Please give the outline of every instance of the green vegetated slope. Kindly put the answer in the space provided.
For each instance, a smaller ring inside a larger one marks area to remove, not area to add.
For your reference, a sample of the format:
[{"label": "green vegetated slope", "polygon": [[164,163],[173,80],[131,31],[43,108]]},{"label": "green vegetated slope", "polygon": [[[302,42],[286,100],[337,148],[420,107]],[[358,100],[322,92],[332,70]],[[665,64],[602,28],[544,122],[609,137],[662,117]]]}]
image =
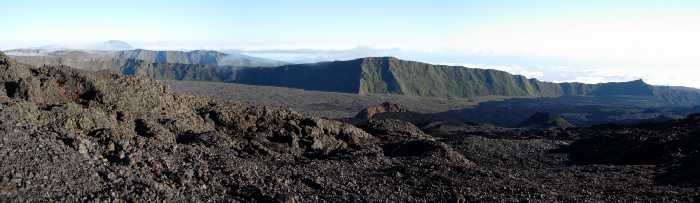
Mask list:
[{"label": "green vegetated slope", "polygon": [[192,64],[166,63],[152,63],[141,60],[128,60],[122,65],[118,71],[125,75],[137,75],[146,76],[150,78],[161,80],[185,80],[208,81],[230,82],[235,81],[236,72],[241,68],[234,66],[222,66],[214,65]]},{"label": "green vegetated slope", "polygon": [[650,85],[641,80],[632,81],[594,84],[574,83],[559,83],[545,82],[497,70],[469,68],[457,66],[436,65],[418,62],[402,60],[392,57],[371,57],[347,61],[340,61],[311,64],[290,65],[273,68],[267,68],[241,69],[234,82],[256,85],[278,86],[314,90],[364,94],[395,94],[425,97],[454,97],[459,98],[489,96],[524,97],[592,96],[599,97],[631,97],[636,101],[650,101],[656,103],[687,106],[700,104],[700,91],[692,88],[657,86]]},{"label": "green vegetated slope", "polygon": [[177,51],[155,51],[139,49],[134,50],[122,51],[116,53],[118,58],[123,58],[141,60],[154,63],[169,63],[192,64],[216,65],[226,57],[226,55],[222,53],[213,51],[193,51],[189,52]]},{"label": "green vegetated slope", "polygon": [[365,94],[398,94],[414,96],[445,97],[504,96],[554,97],[568,95],[607,95],[624,94],[639,95],[645,93],[652,94],[653,87],[640,81],[624,83],[587,84],[579,83],[558,83],[544,82],[519,75],[513,75],[503,71],[487,69],[479,69],[454,66],[436,65],[418,62],[402,60],[391,57],[371,57],[347,61],[340,61],[309,64],[288,65],[274,68],[259,68],[241,69],[235,82],[258,85],[282,86],[312,90],[318,90]]},{"label": "green vegetated slope", "polygon": [[141,60],[152,63],[188,64],[211,65],[231,66],[242,67],[274,67],[287,64],[283,62],[262,58],[249,56],[241,54],[225,53],[207,50],[183,51],[156,51],[140,49],[134,49],[136,50],[131,50],[116,52],[116,57],[120,59],[128,59]]},{"label": "green vegetated slope", "polygon": [[406,61],[391,57],[373,57],[346,61],[340,61],[309,64],[288,65],[275,68],[255,68],[241,69],[235,82],[247,84],[277,86],[316,90],[364,94],[397,94],[415,96],[446,97],[503,96],[544,96],[583,95],[591,93],[598,85],[593,85],[578,83],[549,83],[510,74],[502,71],[438,65],[410,61]]},{"label": "green vegetated slope", "polygon": [[550,96],[573,95],[583,95],[589,93],[598,86],[579,83],[553,83],[543,82],[533,79],[528,79],[523,76],[510,74],[504,71],[468,68],[455,66],[434,65],[425,63],[401,60],[391,57],[383,57],[379,58],[370,58],[362,59],[362,63],[361,94],[382,93],[391,93],[418,96],[453,97],[464,97],[496,95],[501,96]]}]

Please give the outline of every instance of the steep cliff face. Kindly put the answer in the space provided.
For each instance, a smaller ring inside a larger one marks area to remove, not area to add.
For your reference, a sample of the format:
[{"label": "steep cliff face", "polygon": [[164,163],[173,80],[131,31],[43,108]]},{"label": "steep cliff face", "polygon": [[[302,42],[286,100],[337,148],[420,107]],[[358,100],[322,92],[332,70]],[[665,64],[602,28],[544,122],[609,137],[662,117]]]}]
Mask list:
[{"label": "steep cliff face", "polygon": [[362,70],[360,81],[359,94],[385,93],[403,94],[402,87],[396,77],[394,67],[395,60],[390,60],[390,58],[367,58],[359,60],[361,67],[361,72]]},{"label": "steep cliff face", "polygon": [[280,86],[313,90],[366,94],[396,94],[416,96],[441,97],[505,96],[537,96],[552,97],[566,95],[586,95],[599,86],[579,83],[547,83],[517,75],[512,75],[506,72],[494,70],[476,69],[463,67],[435,65],[417,62],[400,60],[392,57],[378,57],[374,58],[365,58],[348,61],[340,61],[309,64],[288,65],[275,68],[249,68],[238,71],[235,82],[247,84],[259,85]]},{"label": "steep cliff face", "polygon": [[240,68],[232,66],[223,66],[211,65],[193,64],[151,63],[140,60],[128,60],[117,71],[125,75],[138,75],[160,80],[186,80],[207,81],[230,82],[235,81],[235,77],[237,72]]},{"label": "steep cliff face", "polygon": [[352,61],[328,62],[324,63],[306,64],[290,65],[273,68],[251,68],[241,69],[236,76],[236,82],[245,84],[275,86],[279,86],[312,90],[337,92],[360,93],[360,79],[363,73],[361,68],[362,60],[354,60]]},{"label": "steep cliff face", "polygon": [[202,50],[188,51],[156,51],[140,49],[131,50],[116,52],[116,58],[124,60],[140,60],[151,63],[187,64],[208,65],[233,66],[240,67],[271,67],[283,65],[286,63],[278,61],[255,57],[248,56],[240,54],[228,54],[215,51]]},{"label": "steep cliff face", "polygon": [[117,55],[118,58],[123,58],[141,60],[154,63],[169,63],[192,64],[213,65],[217,65],[219,61],[222,61],[226,56],[225,54],[213,51],[193,51],[189,52],[177,51],[155,51],[139,49],[131,50],[118,52]]},{"label": "steep cliff face", "polygon": [[478,69],[456,66],[435,65],[418,62],[401,60],[393,57],[372,57],[346,61],[339,61],[310,64],[287,65],[274,68],[242,68],[218,73],[230,75],[225,76],[211,77],[218,81],[222,81],[256,85],[289,87],[310,90],[351,93],[366,95],[371,94],[394,94],[425,97],[455,97],[459,98],[485,96],[529,97],[589,96],[612,97],[620,96],[629,97],[645,97],[675,105],[697,105],[700,100],[700,92],[696,89],[689,88],[654,86],[647,84],[640,80],[628,82],[603,83],[599,84],[569,83],[559,83],[543,82],[536,79],[529,79],[520,75],[513,75],[503,71],[484,69]]},{"label": "steep cliff face", "polygon": [[501,96],[542,96],[549,97],[567,95],[582,95],[587,94],[597,86],[578,83],[549,83],[527,78],[519,75],[512,75],[506,72],[494,70],[476,69],[454,66],[435,65],[417,62],[400,60],[392,57],[383,57],[379,58],[369,58],[361,59],[362,73],[360,94],[381,93],[389,93],[419,96],[446,97],[463,97],[496,95]]}]

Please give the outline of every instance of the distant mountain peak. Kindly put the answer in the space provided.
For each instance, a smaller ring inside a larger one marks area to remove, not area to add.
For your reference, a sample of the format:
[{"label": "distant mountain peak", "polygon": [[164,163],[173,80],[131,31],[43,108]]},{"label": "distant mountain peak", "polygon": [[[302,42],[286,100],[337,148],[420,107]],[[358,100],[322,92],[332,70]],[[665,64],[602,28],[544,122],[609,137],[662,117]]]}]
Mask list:
[{"label": "distant mountain peak", "polygon": [[380,56],[378,57],[366,57],[362,59],[369,60],[402,60],[398,58],[393,56]]},{"label": "distant mountain peak", "polygon": [[126,42],[118,40],[109,40],[107,41],[101,42],[93,44],[87,46],[88,49],[95,50],[114,51],[125,50],[129,50],[134,49],[131,45]]},{"label": "distant mountain peak", "polygon": [[649,83],[647,83],[642,79],[638,79],[636,80],[629,81],[627,82],[623,82],[623,83],[638,84],[645,84],[645,85]]},{"label": "distant mountain peak", "polygon": [[[351,61],[360,61],[364,62],[381,61],[387,61],[394,60],[398,61],[399,60],[403,60],[393,56],[371,56],[369,57],[365,57],[357,58],[353,60],[348,60]],[[343,61],[342,59],[341,62]]]},{"label": "distant mountain peak", "polygon": [[628,95],[647,96],[651,96],[654,94],[654,90],[653,86],[648,84],[641,79],[625,82],[613,82],[600,84],[600,86],[593,91],[593,95],[603,96],[608,95]]},{"label": "distant mountain peak", "polygon": [[129,44],[125,42],[120,40],[108,40],[103,43],[119,44],[127,44],[127,45]]}]

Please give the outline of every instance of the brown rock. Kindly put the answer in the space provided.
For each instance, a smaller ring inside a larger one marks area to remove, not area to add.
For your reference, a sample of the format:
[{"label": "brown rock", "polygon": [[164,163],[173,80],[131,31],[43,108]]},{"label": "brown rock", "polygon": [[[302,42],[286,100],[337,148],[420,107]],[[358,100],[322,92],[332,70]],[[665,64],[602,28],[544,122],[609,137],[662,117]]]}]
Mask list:
[{"label": "brown rock", "polygon": [[355,117],[355,118],[362,119],[372,119],[376,114],[388,112],[408,112],[408,110],[402,106],[398,104],[388,103],[390,102],[385,102],[383,103],[378,105],[370,106],[363,110],[358,113]]},{"label": "brown rock", "polygon": [[411,123],[406,121],[393,119],[381,119],[379,120],[370,120],[366,127],[364,129],[377,137],[389,140],[395,139],[406,138],[430,138],[431,136],[426,134],[417,127]]}]

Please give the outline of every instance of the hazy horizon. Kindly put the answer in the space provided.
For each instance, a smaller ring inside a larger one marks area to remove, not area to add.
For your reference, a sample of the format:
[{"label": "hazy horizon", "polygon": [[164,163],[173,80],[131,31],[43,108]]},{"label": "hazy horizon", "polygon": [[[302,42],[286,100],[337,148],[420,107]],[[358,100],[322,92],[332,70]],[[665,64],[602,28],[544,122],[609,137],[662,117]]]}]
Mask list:
[{"label": "hazy horizon", "polygon": [[390,55],[406,59],[441,64],[461,65],[469,67],[499,69],[546,81],[561,82],[574,81],[592,83],[643,79],[652,84],[700,87],[700,82],[695,79],[700,73],[700,54],[693,50],[700,45],[700,24],[700,1],[597,1],[575,2],[547,1],[443,1],[439,2],[371,1],[338,2],[316,1],[270,1],[260,2],[238,1],[86,1],[35,1],[6,2],[3,6],[4,10],[3,30],[0,34],[0,50],[51,45],[76,46],[108,40],[123,40],[137,48],[176,50],[208,49],[213,50],[238,50],[249,55],[293,62],[306,62],[368,56]]}]

